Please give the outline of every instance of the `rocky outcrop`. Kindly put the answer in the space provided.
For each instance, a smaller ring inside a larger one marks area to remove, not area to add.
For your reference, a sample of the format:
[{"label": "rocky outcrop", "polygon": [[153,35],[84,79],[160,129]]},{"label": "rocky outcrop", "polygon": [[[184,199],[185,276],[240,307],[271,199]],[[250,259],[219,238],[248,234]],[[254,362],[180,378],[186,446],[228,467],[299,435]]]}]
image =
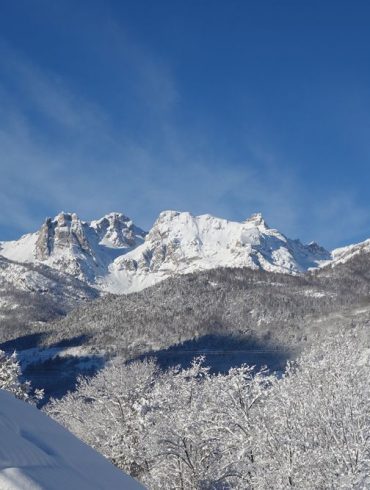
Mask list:
[{"label": "rocky outcrop", "polygon": [[81,222],[76,214],[61,213],[53,220],[47,218],[44,224],[39,231],[36,246],[35,254],[37,259],[42,261],[47,259],[51,256],[59,253],[65,250],[71,250],[76,249],[87,254],[91,254],[92,252],[85,229],[87,226],[85,223]]},{"label": "rocky outcrop", "polygon": [[145,238],[146,233],[135,225],[132,220],[121,213],[110,213],[99,220],[91,222],[91,227],[95,229],[99,237],[99,240],[103,243],[109,244],[113,247],[123,248],[128,247],[135,247],[139,242]]},{"label": "rocky outcrop", "polygon": [[38,238],[36,242],[35,255],[37,259],[42,261],[47,260],[50,256],[52,252],[54,243],[54,227],[51,218],[47,218],[39,231]]},{"label": "rocky outcrop", "polygon": [[34,234],[26,235],[16,242],[3,242],[1,253],[6,257],[13,260],[42,262],[56,269],[70,274],[90,284],[95,284],[97,280],[107,274],[109,266],[118,255],[122,255],[143,243],[146,233],[135,225],[129,218],[120,213],[112,213],[97,221],[89,222],[82,221],[75,213],[68,213],[62,212],[53,219],[47,218],[39,231]]}]

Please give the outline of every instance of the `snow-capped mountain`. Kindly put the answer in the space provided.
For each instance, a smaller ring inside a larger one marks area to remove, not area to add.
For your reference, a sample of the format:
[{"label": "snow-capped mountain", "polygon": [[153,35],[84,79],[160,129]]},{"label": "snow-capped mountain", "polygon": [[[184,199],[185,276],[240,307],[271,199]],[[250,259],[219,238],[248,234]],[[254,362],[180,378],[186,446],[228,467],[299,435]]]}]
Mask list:
[{"label": "snow-capped mountain", "polygon": [[261,214],[255,214],[243,222],[233,222],[208,215],[194,216],[187,212],[166,211],[162,212],[142,244],[126,254],[115,259],[109,268],[109,273],[105,279],[106,288],[115,292],[121,292],[138,290],[173,275],[220,267],[247,267],[281,273],[296,274],[318,266],[324,261],[330,259],[330,253],[315,243],[304,245],[298,240],[290,240],[278,231],[269,227],[264,220]]},{"label": "snow-capped mountain", "polygon": [[366,253],[370,253],[370,239],[369,239],[362,242],[339,248],[333,250],[331,254],[331,258],[330,262],[323,264],[325,265],[329,264],[334,267],[338,264],[343,264],[347,262],[356,256],[360,254]]},{"label": "snow-capped mountain", "polygon": [[0,254],[11,260],[22,262],[30,262],[43,263],[62,272],[70,274],[93,285],[99,277],[104,276],[108,273],[108,267],[116,257],[123,254],[141,244],[145,236],[145,232],[134,225],[130,219],[119,213],[112,213],[99,220],[88,223],[80,220],[75,213],[61,213],[53,219],[48,218],[38,232],[25,235],[16,241],[0,242]]},{"label": "snow-capped mountain", "polygon": [[48,218],[38,232],[26,235],[16,241],[0,243],[0,254],[9,259],[24,262],[44,263],[53,268],[71,275],[107,291],[123,293],[139,290],[173,275],[220,267],[246,267],[281,273],[296,274],[318,266],[331,259],[331,254],[315,243],[304,245],[298,240],[292,240],[267,225],[261,214],[255,214],[243,222],[234,222],[208,215],[194,216],[187,212],[166,211],[161,213],[148,234],[136,226],[124,214],[112,213],[97,221],[87,222],[81,221],[76,214],[61,213],[53,219]]},{"label": "snow-capped mountain", "polygon": [[114,489],[119,490],[144,490],[143,486],[115,467],[105,458],[89,447],[45,414],[28,404],[15,398],[10,394],[0,389],[0,489],[5,490],[74,490]]}]

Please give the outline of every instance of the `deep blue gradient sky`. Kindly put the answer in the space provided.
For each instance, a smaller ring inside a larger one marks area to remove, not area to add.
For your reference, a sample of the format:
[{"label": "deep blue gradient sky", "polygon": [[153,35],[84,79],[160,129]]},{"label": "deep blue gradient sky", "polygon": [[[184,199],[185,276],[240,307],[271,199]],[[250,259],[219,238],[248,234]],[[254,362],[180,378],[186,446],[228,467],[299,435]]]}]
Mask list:
[{"label": "deep blue gradient sky", "polygon": [[0,3],[0,241],[38,228],[44,218],[63,210],[76,212],[84,219],[95,219],[112,210],[124,212],[143,228],[149,228],[162,209],[188,210],[196,214],[209,213],[230,219],[242,220],[260,210],[270,225],[304,241],[315,240],[331,248],[370,237],[370,3],[366,1],[180,0],[5,0]]}]

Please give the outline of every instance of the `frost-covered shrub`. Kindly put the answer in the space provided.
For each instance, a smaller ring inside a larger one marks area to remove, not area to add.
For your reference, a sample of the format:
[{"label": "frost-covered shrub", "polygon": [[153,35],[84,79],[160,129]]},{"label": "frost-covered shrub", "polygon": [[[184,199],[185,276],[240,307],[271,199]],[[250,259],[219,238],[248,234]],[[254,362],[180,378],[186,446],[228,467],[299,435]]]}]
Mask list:
[{"label": "frost-covered shrub", "polygon": [[315,347],[293,364],[289,364],[283,378],[274,380],[264,404],[260,408],[261,412],[254,436],[257,448],[257,473],[254,481],[257,488],[266,489],[274,488],[278,490],[292,487],[307,490],[330,488],[340,489],[369,488],[369,480],[365,486],[364,481],[370,471],[370,387],[369,383],[370,369],[366,353],[354,339],[350,339],[346,336],[339,335],[335,339]]},{"label": "frost-covered shrub", "polygon": [[127,365],[117,362],[111,363],[109,367],[103,370],[92,379],[79,378],[77,391],[68,394],[61,400],[52,400],[45,410],[87,443],[105,455],[118,467],[136,477],[141,476],[149,467],[146,459],[147,443],[147,434],[144,425],[148,402],[157,374],[156,364],[152,361],[145,361]]},{"label": "frost-covered shrub", "polygon": [[203,359],[199,358],[187,369],[173,368],[161,373],[153,362],[136,362],[126,365],[115,363],[105,369],[91,380],[81,379],[76,392],[70,393],[61,400],[52,400],[45,410],[87,443],[101,452],[121,468],[139,478],[149,489],[168,489],[177,488],[189,490],[201,488],[228,488],[240,480],[246,489],[251,476],[250,466],[253,462],[251,430],[258,405],[265,396],[265,388],[269,379],[264,372],[256,373],[247,366],[233,369],[226,375],[214,375],[203,363]]},{"label": "frost-covered shrub", "polygon": [[59,401],[55,400],[47,407],[48,412],[119,466],[138,478],[150,489],[214,490],[218,489],[258,490],[295,488],[300,490],[333,489],[343,490],[369,488],[370,458],[370,366],[366,351],[355,337],[339,334],[335,339],[317,345],[295,362],[289,363],[283,376],[257,372],[247,365],[231,369],[227,374],[212,374],[201,359],[196,359],[188,369],[172,368],[165,372],[159,371],[153,362],[137,362],[127,365],[117,361],[90,380],[81,380],[77,391]]},{"label": "frost-covered shrub", "polygon": [[14,394],[18,398],[31,403],[35,403],[43,398],[43,390],[33,390],[30,381],[21,381],[22,372],[15,352],[10,356],[0,349],[0,388],[8,391]]}]

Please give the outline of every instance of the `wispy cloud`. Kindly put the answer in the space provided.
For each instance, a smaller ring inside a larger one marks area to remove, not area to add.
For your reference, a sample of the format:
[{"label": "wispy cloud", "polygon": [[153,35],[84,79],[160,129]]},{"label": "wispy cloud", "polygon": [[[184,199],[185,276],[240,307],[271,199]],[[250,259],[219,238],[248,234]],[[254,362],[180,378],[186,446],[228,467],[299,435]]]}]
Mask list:
[{"label": "wispy cloud", "polygon": [[[108,108],[77,90],[60,75],[36,65],[20,53],[2,43],[0,49],[0,104],[1,108],[0,127],[0,229],[12,223],[15,234],[37,229],[44,217],[62,210],[73,210],[86,219],[92,219],[112,210],[123,210],[142,226],[149,227],[161,210],[170,208],[219,215],[231,219],[246,219],[252,212],[262,211],[270,223],[289,235],[322,241],[329,246],[334,246],[348,235],[347,226],[353,229],[353,236],[363,230],[370,214],[356,201],[356,195],[342,192],[324,195],[310,191],[276,151],[267,145],[249,141],[245,142],[245,156],[236,158],[233,152],[221,151],[206,127],[191,128],[175,124],[176,108],[181,96],[168,66],[161,60],[130,42],[114,22],[110,20],[109,35],[115,37],[114,45],[125,63],[121,76],[125,79],[127,69],[132,71],[135,81],[131,93],[138,105],[138,118],[143,120],[143,129],[131,130],[129,120],[112,115]],[[149,111],[153,120],[149,125],[144,124]]]}]

